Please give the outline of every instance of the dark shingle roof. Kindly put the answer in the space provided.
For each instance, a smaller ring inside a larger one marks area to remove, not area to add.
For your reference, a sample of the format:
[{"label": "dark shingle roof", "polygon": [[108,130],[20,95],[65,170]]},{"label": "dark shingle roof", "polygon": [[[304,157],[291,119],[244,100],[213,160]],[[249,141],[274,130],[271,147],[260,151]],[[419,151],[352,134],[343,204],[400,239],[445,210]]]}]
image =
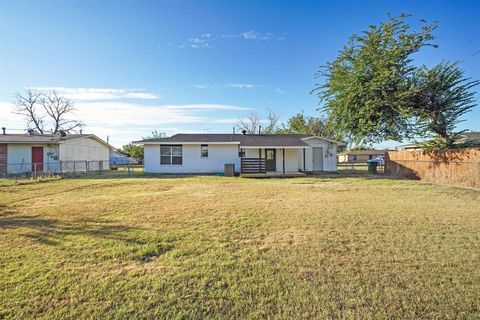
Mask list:
[{"label": "dark shingle roof", "polygon": [[309,136],[307,135],[280,134],[278,135],[243,135],[240,142],[241,146],[264,147],[273,146],[271,147],[292,146],[309,146],[301,139]]},{"label": "dark shingle roof", "polygon": [[0,134],[0,143],[17,144],[41,143],[44,144],[56,144],[62,141],[74,139],[83,137],[84,138],[93,138],[101,142],[110,147],[106,142],[97,137],[93,134],[67,134],[64,138],[59,134],[36,134],[32,135],[26,134],[6,134],[4,135]]},{"label": "dark shingle roof", "polygon": [[136,141],[136,143],[181,143],[227,143],[236,142],[243,146],[257,147],[279,146],[277,147],[286,146],[309,146],[301,139],[312,136],[311,135],[297,134],[265,134],[257,135],[249,134],[245,135],[239,134],[177,134],[167,138],[148,139],[140,141]]}]

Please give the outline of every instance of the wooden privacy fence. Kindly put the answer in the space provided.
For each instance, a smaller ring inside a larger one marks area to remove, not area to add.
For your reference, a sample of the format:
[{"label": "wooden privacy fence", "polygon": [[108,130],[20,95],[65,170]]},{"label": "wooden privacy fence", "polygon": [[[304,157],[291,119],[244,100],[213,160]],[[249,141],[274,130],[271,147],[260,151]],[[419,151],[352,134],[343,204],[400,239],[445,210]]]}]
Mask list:
[{"label": "wooden privacy fence", "polygon": [[480,187],[480,148],[471,148],[467,149],[450,150],[432,151],[399,151],[387,152],[385,158],[385,174],[392,176],[419,179],[444,184],[460,185],[471,187]]}]

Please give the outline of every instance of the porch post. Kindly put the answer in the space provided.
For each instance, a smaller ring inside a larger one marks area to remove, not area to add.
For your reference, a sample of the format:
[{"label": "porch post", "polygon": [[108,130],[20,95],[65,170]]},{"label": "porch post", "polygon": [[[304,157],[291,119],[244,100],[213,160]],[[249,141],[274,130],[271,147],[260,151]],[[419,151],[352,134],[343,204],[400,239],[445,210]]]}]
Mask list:
[{"label": "porch post", "polygon": [[304,147],[303,150],[303,171],[306,172],[306,152]]},{"label": "porch post", "polygon": [[257,158],[259,158],[258,162],[259,160],[259,167],[258,165],[259,171],[260,174],[262,170],[261,167],[261,148],[259,148],[259,157]]},{"label": "porch post", "polygon": [[282,152],[283,168],[283,174],[285,174],[285,148],[282,148]]}]

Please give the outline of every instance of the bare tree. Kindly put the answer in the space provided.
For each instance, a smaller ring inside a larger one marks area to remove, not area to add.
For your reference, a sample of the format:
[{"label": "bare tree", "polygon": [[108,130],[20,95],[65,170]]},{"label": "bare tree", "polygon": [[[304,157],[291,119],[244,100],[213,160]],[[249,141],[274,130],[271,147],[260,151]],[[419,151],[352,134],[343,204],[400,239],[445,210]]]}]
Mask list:
[{"label": "bare tree", "polygon": [[42,96],[42,93],[30,89],[26,89],[23,94],[19,93],[15,94],[16,102],[16,107],[14,113],[24,116],[27,121],[27,125],[30,129],[32,126],[42,134],[44,133],[44,115],[39,112],[38,104]]},{"label": "bare tree", "polygon": [[267,134],[271,134],[276,133],[279,129],[278,127],[280,116],[270,110],[266,110],[269,112],[264,120],[259,113],[255,111],[255,112],[250,113],[247,117],[238,119],[237,128],[241,130],[245,130],[249,134],[256,134],[260,131],[260,127],[262,127],[261,132]]},{"label": "bare tree", "polygon": [[49,131],[55,134],[62,130],[68,132],[75,131],[81,129],[84,125],[82,121],[66,118],[75,112],[75,107],[72,101],[64,97],[59,95],[54,90],[50,92],[38,92],[27,88],[24,93],[16,93],[16,108],[14,112],[17,114],[23,115],[27,121],[28,127],[36,130],[42,134],[46,132],[45,125],[47,124],[51,125]]},{"label": "bare tree", "polygon": [[268,108],[268,112],[264,127],[262,130],[263,133],[270,134],[277,133],[278,129],[279,130],[278,126],[280,117],[279,114],[275,113],[269,109]]},{"label": "bare tree", "polygon": [[249,134],[254,134],[258,132],[258,129],[261,123],[261,118],[257,111],[251,112],[248,116],[244,118],[240,118],[238,121],[237,126],[241,131],[244,130]]}]

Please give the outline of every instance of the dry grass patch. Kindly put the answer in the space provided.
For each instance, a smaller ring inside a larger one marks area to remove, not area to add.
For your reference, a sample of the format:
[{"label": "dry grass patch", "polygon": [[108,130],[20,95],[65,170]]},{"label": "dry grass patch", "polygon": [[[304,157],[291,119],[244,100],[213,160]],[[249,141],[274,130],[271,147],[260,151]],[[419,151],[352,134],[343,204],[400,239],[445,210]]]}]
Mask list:
[{"label": "dry grass patch", "polygon": [[70,179],[40,183],[4,185],[0,190],[0,318],[212,318],[216,319],[235,318],[475,318],[480,316],[480,193],[476,191],[428,185],[413,181],[355,178],[317,178],[254,180],[219,177],[152,178],[116,179],[108,176],[88,179]]}]

